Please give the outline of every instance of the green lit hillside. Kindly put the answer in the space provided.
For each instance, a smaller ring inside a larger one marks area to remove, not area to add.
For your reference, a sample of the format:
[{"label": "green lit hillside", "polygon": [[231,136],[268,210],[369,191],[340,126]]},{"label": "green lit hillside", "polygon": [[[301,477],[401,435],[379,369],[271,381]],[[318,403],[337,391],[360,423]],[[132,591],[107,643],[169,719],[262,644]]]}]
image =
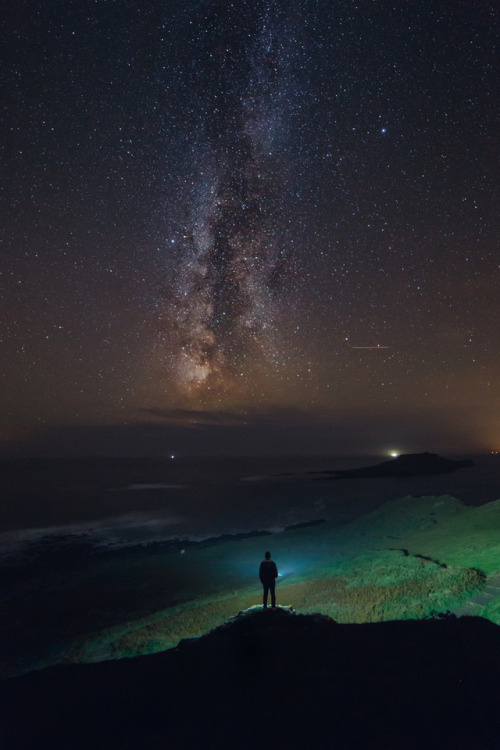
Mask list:
[{"label": "green lit hillside", "polygon": [[351,523],[341,526],[326,523],[321,525],[192,550],[181,557],[165,555],[161,562],[165,566],[186,564],[193,572],[191,593],[177,604],[131,620],[69,645],[61,658],[80,661],[113,658],[153,652],[174,646],[183,638],[201,635],[241,610],[260,604],[260,589],[255,570],[265,548],[269,546],[283,576],[278,585],[278,602],[305,613],[322,612],[342,623],[356,623],[431,616],[448,611],[478,614],[500,624],[500,590],[496,586],[500,571],[500,500],[477,508],[468,507],[450,496],[436,497],[406,497],[383,505],[379,510]]}]

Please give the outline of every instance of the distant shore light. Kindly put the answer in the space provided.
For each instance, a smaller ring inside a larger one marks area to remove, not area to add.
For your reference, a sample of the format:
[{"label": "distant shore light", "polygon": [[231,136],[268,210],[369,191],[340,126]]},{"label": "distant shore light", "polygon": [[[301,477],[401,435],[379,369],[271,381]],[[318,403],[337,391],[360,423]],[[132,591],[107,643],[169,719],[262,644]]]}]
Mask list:
[{"label": "distant shore light", "polygon": [[399,456],[400,454],[399,452],[395,451],[391,451],[390,454],[390,456],[395,458]]}]

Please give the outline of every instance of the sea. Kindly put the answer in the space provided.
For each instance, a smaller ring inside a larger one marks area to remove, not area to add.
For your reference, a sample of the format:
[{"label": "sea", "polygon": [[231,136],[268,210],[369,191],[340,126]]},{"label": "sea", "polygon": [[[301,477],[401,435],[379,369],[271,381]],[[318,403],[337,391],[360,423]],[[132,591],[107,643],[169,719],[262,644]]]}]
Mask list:
[{"label": "sea", "polygon": [[393,478],[329,479],[323,472],[373,465],[389,459],[383,456],[315,457],[171,457],[147,459],[0,459],[0,556],[10,554],[27,544],[31,547],[41,541],[78,537],[92,545],[114,548],[140,545],[177,538],[196,540],[257,530],[278,530],[290,525],[320,518],[330,521],[344,522],[360,517],[390,500],[409,495],[451,495],[469,505],[479,505],[500,498],[500,454],[473,456],[446,456],[453,459],[471,458],[474,465],[448,474]]},{"label": "sea", "polygon": [[[268,545],[273,534],[314,524],[324,520],[341,526],[377,509],[385,502],[407,496],[453,496],[468,505],[481,505],[500,498],[500,455],[446,456],[447,458],[472,458],[473,465],[448,474],[393,478],[331,479],[324,472],[368,466],[388,460],[388,456],[214,457],[198,458],[170,456],[147,459],[0,459],[0,603],[5,631],[0,648],[0,675],[29,670],[31,663],[40,665],[40,654],[56,650],[57,641],[116,625],[122,618],[132,618],[198,596],[193,580],[169,586],[168,561],[198,545],[220,545],[221,551],[226,542],[266,534],[261,546]],[[221,554],[221,571],[228,562]],[[160,561],[167,561],[159,577]],[[106,601],[115,602],[107,610]],[[189,585],[191,591],[178,590]]]}]

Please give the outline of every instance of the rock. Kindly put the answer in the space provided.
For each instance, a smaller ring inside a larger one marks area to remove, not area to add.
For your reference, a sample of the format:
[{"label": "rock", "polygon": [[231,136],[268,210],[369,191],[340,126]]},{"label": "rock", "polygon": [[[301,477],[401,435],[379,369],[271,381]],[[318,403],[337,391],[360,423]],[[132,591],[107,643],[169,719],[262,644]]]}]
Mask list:
[{"label": "rock", "polygon": [[450,473],[462,468],[475,466],[472,460],[452,460],[443,458],[433,453],[426,452],[418,454],[404,454],[385,462],[376,465],[350,470],[334,470],[322,472],[332,479],[392,477],[414,476],[418,475]]},{"label": "rock", "polygon": [[363,625],[340,625],[324,615],[300,615],[285,607],[265,610],[254,606],[203,637],[185,642],[174,650],[143,657],[103,663],[60,666],[0,682],[0,746],[13,750],[113,749],[210,748],[236,747],[240,750],[280,748],[304,750],[310,747],[334,747],[342,750],[403,748],[410,750],[444,747],[495,748],[500,746],[498,675],[500,671],[500,628],[489,621],[473,617],[383,622]]}]

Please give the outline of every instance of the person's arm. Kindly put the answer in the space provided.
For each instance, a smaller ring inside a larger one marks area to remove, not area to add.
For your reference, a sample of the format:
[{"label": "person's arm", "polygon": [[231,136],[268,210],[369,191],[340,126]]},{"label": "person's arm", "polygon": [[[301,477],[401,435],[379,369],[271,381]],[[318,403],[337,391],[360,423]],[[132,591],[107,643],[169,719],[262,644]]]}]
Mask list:
[{"label": "person's arm", "polygon": [[274,562],[274,578],[277,578],[278,576],[278,572],[276,564]]}]

